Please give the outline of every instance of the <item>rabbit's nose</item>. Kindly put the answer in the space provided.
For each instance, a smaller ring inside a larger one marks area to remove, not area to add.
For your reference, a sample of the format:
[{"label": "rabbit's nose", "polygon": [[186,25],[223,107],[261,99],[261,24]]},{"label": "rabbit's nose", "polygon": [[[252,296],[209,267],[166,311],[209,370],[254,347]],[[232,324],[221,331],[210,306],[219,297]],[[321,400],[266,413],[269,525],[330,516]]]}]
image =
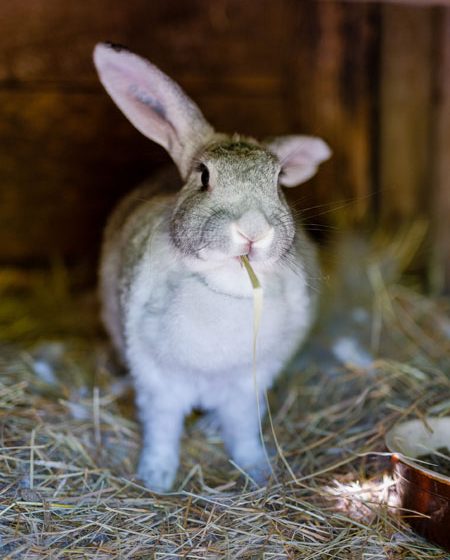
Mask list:
[{"label": "rabbit's nose", "polygon": [[258,248],[265,248],[269,246],[274,236],[274,228],[268,224],[264,229],[252,230],[249,228],[244,230],[241,226],[236,223],[231,223],[231,231],[233,242],[240,244],[244,243],[248,245],[248,249],[253,247]]}]

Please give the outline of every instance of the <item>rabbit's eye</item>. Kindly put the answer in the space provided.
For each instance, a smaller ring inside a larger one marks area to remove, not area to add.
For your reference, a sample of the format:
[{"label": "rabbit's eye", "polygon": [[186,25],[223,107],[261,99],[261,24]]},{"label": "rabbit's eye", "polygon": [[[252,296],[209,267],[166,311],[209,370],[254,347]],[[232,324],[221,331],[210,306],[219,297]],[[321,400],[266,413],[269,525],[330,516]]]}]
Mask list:
[{"label": "rabbit's eye", "polygon": [[209,182],[210,176],[208,168],[204,164],[200,164],[199,169],[201,173],[201,179],[202,185],[200,191],[204,191],[208,190],[209,186]]}]

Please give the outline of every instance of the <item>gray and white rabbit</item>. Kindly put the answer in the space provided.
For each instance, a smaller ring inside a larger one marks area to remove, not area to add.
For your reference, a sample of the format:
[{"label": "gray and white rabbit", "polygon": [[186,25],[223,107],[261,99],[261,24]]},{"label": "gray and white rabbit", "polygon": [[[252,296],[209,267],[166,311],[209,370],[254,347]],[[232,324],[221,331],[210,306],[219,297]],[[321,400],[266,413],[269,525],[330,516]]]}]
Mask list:
[{"label": "gray and white rabbit", "polygon": [[[220,424],[224,440],[232,459],[258,483],[264,482],[270,472],[259,437],[257,398],[264,410],[263,394],[304,339],[314,318],[316,280],[319,274],[314,247],[294,219],[281,189],[302,183],[315,174],[318,164],[330,157],[330,149],[321,139],[305,136],[285,136],[264,144],[247,137],[216,133],[200,111],[176,83],[148,61],[118,46],[98,43],[93,54],[101,82],[118,107],[139,131],[165,148],[177,166],[183,184],[177,177],[163,176],[128,196],[113,214],[106,229],[101,259],[100,282],[103,320],[117,350],[132,374],[144,440],[137,474],[151,490],[168,491],[174,482],[179,462],[179,444],[184,418],[194,407],[213,412]],[[257,353],[258,398],[255,391],[252,373],[253,304],[251,283],[238,257],[247,255],[264,289],[264,303]]]}]

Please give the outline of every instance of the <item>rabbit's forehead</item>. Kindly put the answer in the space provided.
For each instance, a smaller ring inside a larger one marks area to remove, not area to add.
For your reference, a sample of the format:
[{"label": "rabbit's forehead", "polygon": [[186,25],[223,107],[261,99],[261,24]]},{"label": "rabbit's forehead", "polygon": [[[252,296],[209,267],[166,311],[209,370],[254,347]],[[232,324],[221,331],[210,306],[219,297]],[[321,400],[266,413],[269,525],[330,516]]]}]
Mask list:
[{"label": "rabbit's forehead", "polygon": [[271,178],[274,174],[278,172],[279,166],[277,158],[262,146],[258,144],[244,141],[232,141],[215,145],[205,151],[204,155],[209,164],[214,166],[218,179],[238,178],[244,181],[256,176],[259,178]]}]

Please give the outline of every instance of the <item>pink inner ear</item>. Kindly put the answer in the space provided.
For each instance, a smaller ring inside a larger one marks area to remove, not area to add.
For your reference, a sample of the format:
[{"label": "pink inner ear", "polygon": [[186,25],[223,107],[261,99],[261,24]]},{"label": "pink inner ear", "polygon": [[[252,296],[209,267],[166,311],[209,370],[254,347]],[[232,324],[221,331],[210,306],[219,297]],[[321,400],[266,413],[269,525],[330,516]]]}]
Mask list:
[{"label": "pink inner ear", "polygon": [[269,146],[270,150],[279,157],[280,161],[284,162],[290,159],[300,164],[318,164],[330,157],[331,151],[325,142],[319,138],[299,135],[295,135],[276,138]]},{"label": "pink inner ear", "polygon": [[128,89],[128,92],[131,99],[141,103],[153,114],[155,121],[160,121],[159,125],[163,130],[167,127],[171,129],[168,136],[168,139],[171,144],[172,140],[170,137],[177,138],[177,132],[171,121],[169,119],[167,115],[167,110],[160,100],[152,96],[148,90],[141,88],[136,84],[132,84]]},{"label": "pink inner ear", "polygon": [[110,95],[121,110],[138,130],[148,137],[160,144],[170,152],[174,150],[177,133],[172,123],[167,119],[167,110],[162,100],[164,96],[163,88],[158,81],[162,81],[158,70],[153,71],[150,64],[130,53],[108,53],[104,60],[100,55],[98,62],[98,68],[101,80]]},{"label": "pink inner ear", "polygon": [[278,157],[283,171],[281,182],[284,186],[294,186],[311,178],[316,172],[318,165],[325,160],[331,155],[331,151],[325,142],[319,138],[306,136],[296,135],[298,136],[287,136],[276,139],[269,145],[269,149]]},{"label": "pink inner ear", "polygon": [[161,118],[166,120],[166,110],[160,101],[154,97],[149,94],[147,90],[138,88],[140,87],[136,84],[132,84],[128,89],[129,94],[130,94],[139,101],[154,111]]},{"label": "pink inner ear", "polygon": [[282,158],[280,162],[283,168],[285,167],[301,165],[310,165],[314,160],[311,154],[306,150],[301,148],[294,151],[287,153],[284,158]]}]

